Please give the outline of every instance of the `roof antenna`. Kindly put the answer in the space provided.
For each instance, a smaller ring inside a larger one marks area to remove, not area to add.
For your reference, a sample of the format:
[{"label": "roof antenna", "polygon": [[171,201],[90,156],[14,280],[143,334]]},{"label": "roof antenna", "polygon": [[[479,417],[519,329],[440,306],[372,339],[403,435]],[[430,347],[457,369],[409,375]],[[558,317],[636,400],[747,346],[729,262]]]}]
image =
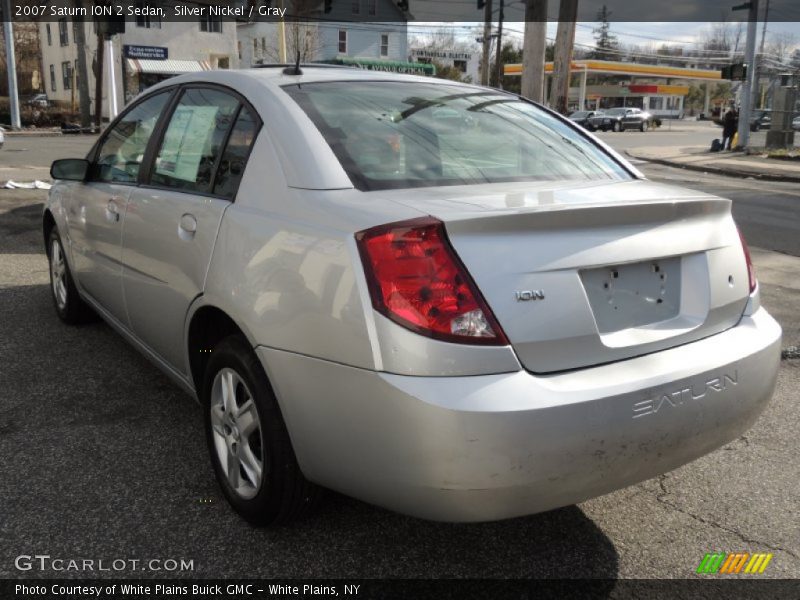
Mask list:
[{"label": "roof antenna", "polygon": [[296,54],[296,61],[294,67],[286,67],[283,71],[284,74],[291,75],[302,75],[303,73],[300,68],[301,54],[299,47]]}]

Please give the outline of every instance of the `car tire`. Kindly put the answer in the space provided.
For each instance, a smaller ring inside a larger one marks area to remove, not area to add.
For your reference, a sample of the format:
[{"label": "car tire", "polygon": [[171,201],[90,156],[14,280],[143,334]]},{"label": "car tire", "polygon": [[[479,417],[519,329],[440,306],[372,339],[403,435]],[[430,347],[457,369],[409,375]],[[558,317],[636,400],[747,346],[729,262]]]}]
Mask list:
[{"label": "car tire", "polygon": [[251,347],[242,336],[227,337],[213,349],[204,376],[201,392],[201,399],[205,415],[205,427],[208,450],[219,486],[231,506],[249,523],[260,526],[284,523],[300,517],[316,504],[321,494],[321,489],[305,479],[298,464],[281,411],[263,368]]},{"label": "car tire", "polygon": [[612,128],[614,132],[618,132],[622,131],[622,126],[620,122],[616,122],[613,124],[613,128]]},{"label": "car tire", "polygon": [[48,240],[47,250],[50,278],[50,290],[56,312],[61,321],[73,325],[96,320],[96,314],[80,296],[75,285],[67,260],[66,255],[58,230],[54,227],[50,233]]},{"label": "car tire", "polygon": [[648,129],[648,125],[647,121],[643,121],[640,126],[640,131],[642,132],[646,132]]}]

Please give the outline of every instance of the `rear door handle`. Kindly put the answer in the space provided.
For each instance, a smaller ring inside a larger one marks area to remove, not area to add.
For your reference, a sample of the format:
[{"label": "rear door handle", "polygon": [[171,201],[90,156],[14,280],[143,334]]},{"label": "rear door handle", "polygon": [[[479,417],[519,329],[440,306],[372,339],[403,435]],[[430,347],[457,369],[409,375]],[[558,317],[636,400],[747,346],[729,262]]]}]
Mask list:
[{"label": "rear door handle", "polygon": [[114,197],[109,199],[106,208],[106,217],[108,221],[113,222],[118,222],[120,217],[119,210],[117,203],[118,198]]},{"label": "rear door handle", "polygon": [[197,229],[197,221],[193,214],[186,213],[181,216],[179,223],[179,234],[183,237],[188,235],[188,237],[193,237]]}]

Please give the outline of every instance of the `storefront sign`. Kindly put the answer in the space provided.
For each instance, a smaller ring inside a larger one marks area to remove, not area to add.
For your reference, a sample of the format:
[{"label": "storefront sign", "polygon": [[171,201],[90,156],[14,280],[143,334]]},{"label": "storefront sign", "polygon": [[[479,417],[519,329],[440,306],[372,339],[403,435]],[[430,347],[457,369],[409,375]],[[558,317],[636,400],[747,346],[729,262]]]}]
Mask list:
[{"label": "storefront sign", "polygon": [[126,58],[158,60],[168,60],[168,48],[164,47],[129,45],[123,45],[123,53]]},{"label": "storefront sign", "polygon": [[423,49],[412,49],[411,52],[412,56],[420,58],[431,58],[436,59],[436,58],[456,60],[471,60],[472,56],[471,54],[466,52],[444,51],[438,51]]}]

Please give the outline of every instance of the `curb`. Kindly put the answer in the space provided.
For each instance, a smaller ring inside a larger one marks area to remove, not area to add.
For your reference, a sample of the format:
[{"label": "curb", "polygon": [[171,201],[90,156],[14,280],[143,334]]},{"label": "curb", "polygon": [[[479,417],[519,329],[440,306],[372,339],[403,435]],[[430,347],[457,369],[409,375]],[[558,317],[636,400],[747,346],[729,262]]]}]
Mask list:
[{"label": "curb", "polygon": [[7,138],[45,137],[60,137],[63,135],[61,131],[53,131],[31,132],[27,132],[13,131],[5,130],[4,133]]},{"label": "curb", "polygon": [[783,182],[800,183],[800,175],[796,176],[790,175],[780,175],[769,173],[749,171],[744,171],[722,167],[693,165],[665,159],[651,158],[637,155],[626,149],[625,154],[637,160],[683,169],[700,172],[711,173],[740,178],[752,178],[767,181]]}]

